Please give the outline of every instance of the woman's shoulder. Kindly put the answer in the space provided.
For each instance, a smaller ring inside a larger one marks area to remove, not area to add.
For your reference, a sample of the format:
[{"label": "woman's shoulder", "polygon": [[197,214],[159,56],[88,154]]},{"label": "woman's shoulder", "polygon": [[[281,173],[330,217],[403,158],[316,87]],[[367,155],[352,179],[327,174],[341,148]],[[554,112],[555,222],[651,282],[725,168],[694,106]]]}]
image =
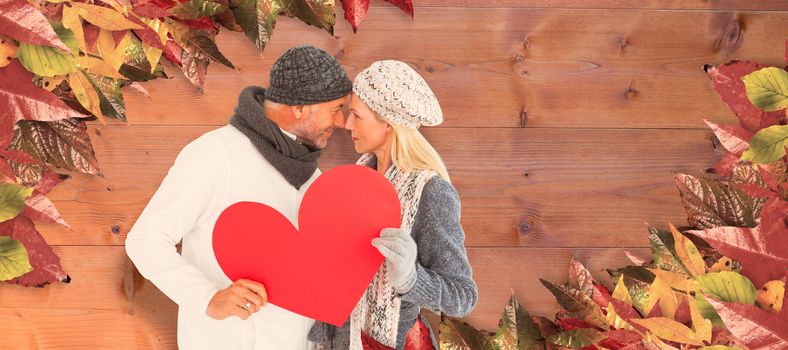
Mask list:
[{"label": "woman's shoulder", "polygon": [[430,178],[423,187],[421,202],[429,207],[444,206],[452,206],[459,205],[459,196],[454,186],[448,181],[438,175],[435,175]]}]

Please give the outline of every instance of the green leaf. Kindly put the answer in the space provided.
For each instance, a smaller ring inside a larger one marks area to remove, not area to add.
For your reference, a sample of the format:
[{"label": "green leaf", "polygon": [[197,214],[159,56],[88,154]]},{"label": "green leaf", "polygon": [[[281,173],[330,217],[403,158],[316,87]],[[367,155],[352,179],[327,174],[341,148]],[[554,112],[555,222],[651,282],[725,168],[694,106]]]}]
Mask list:
[{"label": "green leaf", "polygon": [[440,328],[440,349],[451,350],[496,350],[491,340],[491,333],[477,330],[468,324],[446,316],[442,316]]},{"label": "green leaf", "polygon": [[202,17],[206,17],[218,15],[228,10],[228,7],[222,4],[208,0],[190,0],[186,2],[180,3],[168,10],[176,17],[183,19],[197,19]]},{"label": "green leaf", "polygon": [[623,281],[632,300],[632,305],[642,314],[646,314],[646,309],[648,306],[650,284],[655,280],[655,274],[650,271],[645,267],[641,266],[630,266],[616,270],[608,270],[609,273],[614,280],[616,280],[623,276]]},{"label": "green leaf", "polygon": [[93,148],[84,121],[69,119],[51,122],[23,121],[18,122],[19,127],[16,131],[10,148],[23,151],[43,162],[49,163],[58,167],[82,172],[88,174],[101,176]]},{"label": "green leaf", "polygon": [[696,293],[695,298],[696,303],[701,314],[703,318],[710,320],[714,326],[719,327],[725,327],[724,323],[713,307],[700,293]]},{"label": "green leaf", "polygon": [[593,345],[602,340],[606,339],[606,337],[603,333],[591,328],[578,328],[571,330],[562,332],[548,337],[548,341],[559,346],[571,348],[580,348]]},{"label": "green leaf", "polygon": [[229,6],[236,20],[248,38],[261,50],[263,50],[273,34],[273,31],[277,18],[285,8],[285,0],[229,0]]},{"label": "green leaf", "polygon": [[0,281],[6,281],[23,275],[33,270],[32,269],[29,260],[27,251],[23,245],[18,241],[8,236],[0,236]]},{"label": "green leaf", "polygon": [[543,338],[539,329],[529,314],[517,301],[514,295],[512,295],[502,315],[497,333],[493,336],[492,341],[499,350],[540,350],[544,349],[544,345]]},{"label": "green leaf", "polygon": [[559,305],[569,312],[570,316],[584,320],[596,326],[606,330],[609,328],[606,318],[603,314],[601,308],[589,297],[579,290],[556,285],[543,279],[540,279],[541,283],[555,296]]},{"label": "green leaf", "polygon": [[101,111],[105,116],[124,121],[126,121],[126,112],[125,103],[120,88],[120,82],[115,79],[86,73],[88,80],[98,93]]},{"label": "green leaf", "polygon": [[778,67],[768,67],[756,71],[742,77],[745,87],[748,99],[756,106],[767,111],[776,111],[785,108],[788,104],[788,72]]},{"label": "green leaf", "polygon": [[335,0],[288,0],[286,4],[285,12],[288,16],[297,18],[307,24],[325,29],[329,34],[334,35],[333,27],[335,22],[335,12],[334,8],[335,4]]},{"label": "green leaf", "polygon": [[76,59],[70,53],[47,46],[35,45],[22,42],[17,49],[17,57],[25,68],[36,75],[49,77],[59,75],[64,75],[76,71],[77,67]]},{"label": "green leaf", "polygon": [[122,75],[131,80],[136,81],[146,81],[155,79],[159,77],[165,77],[160,65],[154,68],[152,67],[141,41],[132,36],[126,42],[125,49],[123,53],[123,61],[120,66],[119,71]]},{"label": "green leaf", "polygon": [[5,183],[0,186],[0,222],[3,222],[12,219],[21,213],[25,206],[25,200],[32,195],[33,188],[21,186],[11,183]]},{"label": "green leaf", "polygon": [[775,125],[760,130],[749,141],[750,146],[742,155],[741,159],[752,161],[753,163],[768,164],[778,160],[786,155],[786,147],[788,147],[788,125]]},{"label": "green leaf", "polygon": [[695,277],[698,283],[699,291],[720,300],[727,302],[734,302],[743,304],[754,305],[757,290],[749,279],[739,273],[727,271],[723,271],[697,276]]}]

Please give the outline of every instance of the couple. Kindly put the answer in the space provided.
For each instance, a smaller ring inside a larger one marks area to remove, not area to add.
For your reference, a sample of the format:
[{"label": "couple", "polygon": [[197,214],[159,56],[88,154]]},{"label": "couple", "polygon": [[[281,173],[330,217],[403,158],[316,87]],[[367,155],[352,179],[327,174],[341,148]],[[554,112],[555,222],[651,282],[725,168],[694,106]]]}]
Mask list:
[{"label": "couple", "polygon": [[[304,350],[312,348],[350,350],[361,349],[362,331],[384,345],[402,350],[408,332],[420,316],[421,308],[458,317],[468,314],[477,302],[477,290],[464,246],[464,233],[460,224],[460,203],[441,158],[417,129],[422,125],[438,125],[443,118],[437,99],[420,75],[400,61],[375,61],[351,82],[338,61],[327,53],[312,46],[298,46],[287,51],[272,65],[269,89],[251,86],[242,91],[229,125],[208,132],[184,147],[160,186],[129,233],[125,250],[140,272],[178,305],[178,344],[181,349],[237,349]],[[270,206],[295,223],[301,199],[309,186],[320,174],[316,162],[333,131],[343,127],[351,133],[357,153],[363,154],[357,163],[378,170],[393,184],[401,201],[402,219],[400,228],[385,228],[372,243],[386,259],[343,327],[337,327],[267,304],[264,285],[251,280],[230,281],[221,270],[212,251],[212,227],[223,210],[237,201],[256,201]],[[182,240],[182,254],[177,253],[176,244]],[[345,104],[351,110],[345,120]]]}]

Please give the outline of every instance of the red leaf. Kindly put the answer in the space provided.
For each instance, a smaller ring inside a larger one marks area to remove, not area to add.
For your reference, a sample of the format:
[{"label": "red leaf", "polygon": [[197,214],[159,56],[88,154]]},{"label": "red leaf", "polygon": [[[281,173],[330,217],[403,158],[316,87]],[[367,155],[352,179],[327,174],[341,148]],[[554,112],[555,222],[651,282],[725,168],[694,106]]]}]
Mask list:
[{"label": "red leaf", "polygon": [[724,102],[729,106],[739,119],[742,127],[748,131],[755,132],[766,127],[777,124],[779,120],[785,116],[784,111],[770,112],[763,111],[752,104],[747,97],[742,77],[747,74],[769,66],[746,61],[731,61],[729,63],[712,67],[707,70],[707,74],[713,81],[715,90],[720,94]]},{"label": "red leaf", "polygon": [[15,119],[9,118],[0,118],[0,150],[5,150],[10,144],[14,133],[13,129],[15,124]]},{"label": "red leaf", "polygon": [[608,306],[609,302],[612,298],[612,297],[608,289],[604,286],[595,283],[593,286],[594,290],[593,291],[592,300],[600,306],[600,307],[605,308]]},{"label": "red leaf", "polygon": [[430,331],[421,319],[422,318],[417,318],[417,320],[413,327],[407,332],[404,348],[406,350],[435,350],[433,346],[432,341],[430,335]]},{"label": "red leaf", "polygon": [[596,329],[596,327],[588,322],[580,319],[574,318],[559,318],[559,324],[564,331],[566,331],[581,328],[592,328]]},{"label": "red leaf", "polygon": [[119,31],[111,31],[112,36],[114,41],[114,44],[117,48],[117,46],[121,41],[124,37],[128,31],[129,30],[121,30]]},{"label": "red leaf", "polygon": [[100,32],[100,28],[94,25],[87,23],[83,27],[83,32],[86,44],[87,49],[93,52],[95,45],[96,41]]},{"label": "red leaf", "polygon": [[0,159],[0,174],[12,182],[16,182],[16,175],[11,167],[5,159]]},{"label": "red leaf", "polygon": [[10,37],[18,41],[32,44],[56,47],[65,51],[69,51],[68,47],[61,41],[44,15],[27,1],[23,0],[12,0],[0,3],[0,34]]},{"label": "red leaf", "polygon": [[127,18],[140,26],[144,29],[133,29],[133,32],[139,37],[141,41],[151,46],[160,50],[165,50],[165,45],[161,41],[158,33],[149,26],[137,18],[133,16]]},{"label": "red leaf", "polygon": [[733,170],[740,161],[739,157],[731,153],[726,153],[723,158],[711,167],[714,173],[722,177],[727,178],[731,177]]},{"label": "red leaf", "polygon": [[22,214],[33,220],[49,223],[59,224],[67,228],[71,228],[62,217],[54,205],[47,197],[40,193],[35,193],[25,200],[26,206],[23,211]]},{"label": "red leaf", "polygon": [[341,0],[344,11],[344,16],[346,20],[350,23],[354,33],[357,31],[358,27],[364,19],[368,11],[370,4],[370,0]]},{"label": "red leaf", "polygon": [[171,62],[177,64],[175,65],[182,66],[181,57],[183,49],[176,43],[174,41],[172,38],[168,38],[168,40],[165,46],[163,53],[167,59]]},{"label": "red leaf", "polygon": [[413,5],[411,0],[384,0],[394,5],[399,8],[411,17],[414,17],[414,12]]},{"label": "red leaf", "polygon": [[0,111],[0,118],[17,121],[24,119],[42,121],[53,121],[71,118],[85,118],[89,116],[77,112],[69,107],[55,95],[50,92],[36,86],[32,81],[33,75],[25,69],[17,59],[4,68],[0,69],[0,105],[4,106]]},{"label": "red leaf", "polygon": [[9,232],[11,237],[19,241],[24,245],[28,252],[30,263],[34,270],[15,279],[8,281],[9,283],[27,286],[43,287],[45,285],[57,281],[70,282],[70,278],[62,269],[59,258],[36,229],[32,221],[28,218],[24,216],[17,216],[16,218],[0,223],[0,232],[7,235]]},{"label": "red leaf", "polygon": [[65,174],[59,174],[54,172],[47,169],[44,172],[41,178],[35,186],[34,190],[42,194],[46,194],[50,192],[53,187],[62,182],[70,178],[72,176]]},{"label": "red leaf", "polygon": [[786,237],[788,234],[788,202],[780,199],[776,194],[765,203],[761,213],[760,223],[759,226],[766,232],[774,233],[777,237],[778,232],[782,232],[782,240],[784,241],[788,240]]},{"label": "red leaf", "polygon": [[[773,221],[782,221],[784,217],[772,218],[773,213],[767,212],[765,218],[762,212],[761,223],[754,228],[744,228],[725,226],[702,230],[694,230],[689,232],[705,240],[722,254],[742,264],[742,274],[749,278],[757,287],[768,281],[782,278],[788,265],[788,239],[784,239],[787,233],[785,229],[780,230],[778,224],[774,224]],[[770,228],[764,231],[764,227]]]},{"label": "red leaf", "polygon": [[630,251],[625,249],[624,252],[629,259],[637,266],[641,266],[645,265],[649,263],[649,261],[637,255]]},{"label": "red leaf", "polygon": [[614,329],[616,330],[611,330],[604,333],[608,338],[597,344],[607,349],[611,349],[615,350],[623,348],[626,346],[640,342],[641,342],[642,336],[638,333],[634,331],[626,329]]},{"label": "red leaf", "polygon": [[691,317],[689,305],[687,298],[681,298],[681,299],[675,313],[674,320],[680,323],[687,324],[691,323]]},{"label": "red leaf", "polygon": [[189,19],[178,19],[178,22],[185,24],[191,28],[204,30],[215,31],[216,29],[216,23],[209,17],[205,17],[193,20]]},{"label": "red leaf", "polygon": [[366,333],[362,331],[361,334],[361,338],[362,346],[364,350],[394,350],[394,348],[388,347],[378,342],[373,338]]},{"label": "red leaf", "polygon": [[1,150],[0,154],[5,158],[16,163],[23,164],[40,164],[41,162],[25,152],[17,150]]},{"label": "red leaf", "polygon": [[610,302],[612,305],[615,312],[620,318],[624,320],[634,328],[642,332],[648,331],[645,327],[630,321],[633,319],[641,319],[641,316],[632,306],[621,300],[613,298],[611,298]]},{"label": "red leaf", "polygon": [[143,17],[152,18],[166,17],[170,16],[168,9],[176,5],[176,2],[171,0],[131,0],[132,7],[132,11],[138,15]]},{"label": "red leaf", "polygon": [[748,140],[752,137],[753,133],[746,130],[740,127],[725,125],[719,125],[705,119],[706,124],[711,128],[717,138],[725,149],[741,158],[741,154],[749,148]]},{"label": "red leaf", "polygon": [[181,69],[184,74],[197,89],[200,94],[202,94],[204,85],[205,77],[210,60],[206,57],[199,57],[193,55],[186,50],[181,50]]},{"label": "red leaf", "polygon": [[751,350],[782,350],[788,348],[788,320],[782,319],[778,316],[751,305],[718,301],[708,297],[706,299],[714,308],[730,332]]}]

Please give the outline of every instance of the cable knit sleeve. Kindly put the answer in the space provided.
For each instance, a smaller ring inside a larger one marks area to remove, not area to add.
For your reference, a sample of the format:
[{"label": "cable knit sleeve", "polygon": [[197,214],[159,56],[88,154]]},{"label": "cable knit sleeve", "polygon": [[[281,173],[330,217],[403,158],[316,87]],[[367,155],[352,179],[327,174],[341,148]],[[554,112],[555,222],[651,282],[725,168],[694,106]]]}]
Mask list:
[{"label": "cable knit sleeve", "polygon": [[418,248],[417,277],[414,287],[409,291],[401,296],[402,300],[407,301],[436,312],[441,312],[453,317],[461,317],[469,314],[476,304],[478,297],[477,287],[472,277],[472,269],[468,261],[467,254],[464,244],[465,235],[460,223],[460,203],[458,194],[452,185],[436,175],[425,185],[411,232]]},{"label": "cable knit sleeve", "polygon": [[226,168],[222,153],[223,145],[218,140],[207,135],[201,137],[184,147],[159,187],[130,231],[126,240],[126,252],[141,274],[155,285],[166,295],[180,306],[196,310],[207,310],[207,306],[213,296],[220,288],[209,280],[198,268],[186,262],[176,250],[176,244],[192,231],[207,215],[207,209],[221,192],[226,181]]}]

